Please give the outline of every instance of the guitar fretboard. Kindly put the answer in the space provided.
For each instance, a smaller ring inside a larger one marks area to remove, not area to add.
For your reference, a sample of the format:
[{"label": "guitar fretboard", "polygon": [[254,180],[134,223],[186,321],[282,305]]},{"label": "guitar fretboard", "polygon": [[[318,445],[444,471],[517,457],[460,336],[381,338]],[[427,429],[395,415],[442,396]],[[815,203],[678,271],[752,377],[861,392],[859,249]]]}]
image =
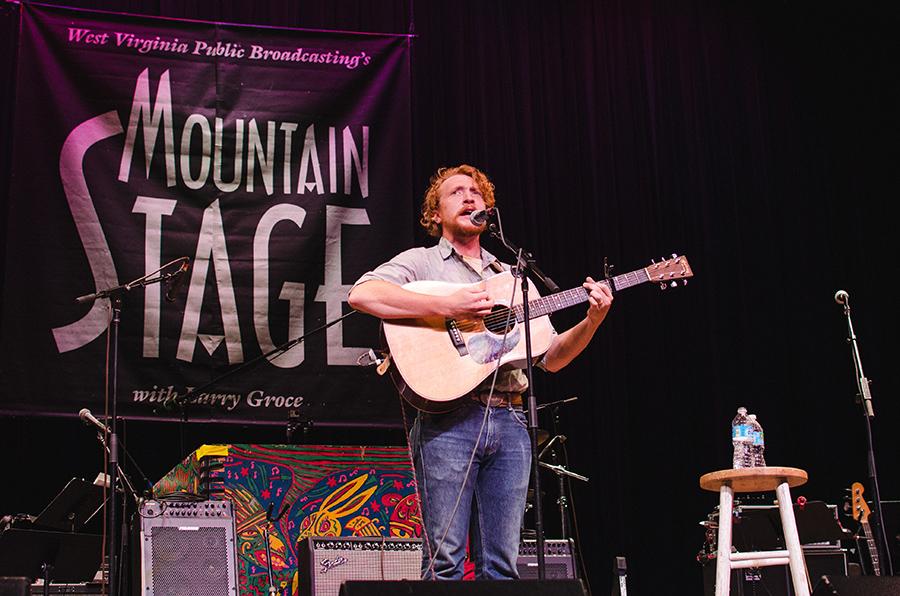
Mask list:
[{"label": "guitar fretboard", "polygon": [[[529,301],[529,314],[531,318],[543,316],[588,301],[589,292],[583,287],[578,287]],[[614,292],[650,281],[646,269],[640,269],[635,271],[612,277],[610,281]],[[520,304],[512,308],[517,322],[524,321],[524,306]],[[602,281],[603,284],[609,285],[606,281]]]},{"label": "guitar fretboard", "polygon": [[863,527],[873,569],[873,575],[877,576],[881,575],[879,556],[877,548],[871,529],[870,524],[866,521],[860,523]]}]

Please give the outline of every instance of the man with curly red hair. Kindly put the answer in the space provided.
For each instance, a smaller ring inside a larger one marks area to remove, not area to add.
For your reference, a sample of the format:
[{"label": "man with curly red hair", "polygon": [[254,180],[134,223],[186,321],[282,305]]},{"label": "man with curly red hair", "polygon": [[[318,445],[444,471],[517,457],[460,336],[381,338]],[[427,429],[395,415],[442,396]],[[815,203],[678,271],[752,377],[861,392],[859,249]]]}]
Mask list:
[{"label": "man with curly red hair", "polygon": [[[418,413],[409,436],[426,530],[422,575],[426,579],[462,579],[466,545],[468,537],[477,579],[517,579],[516,563],[531,463],[530,442],[522,409],[522,394],[527,388],[527,378],[518,367],[502,365],[495,382],[489,376],[456,410],[441,414]],[[494,187],[486,175],[474,166],[464,164],[436,171],[423,200],[421,223],[430,235],[440,238],[434,247],[409,249],[364,275],[353,285],[348,300],[352,307],[383,319],[421,318],[435,316],[450,318],[483,317],[490,313],[495,301],[478,282],[508,268],[480,246],[480,237],[487,227],[471,219],[472,212],[495,206]],[[554,337],[539,366],[552,372],[563,368],[585,349],[610,308],[613,299],[609,288],[588,277],[583,286],[589,291],[589,305],[584,320]],[[403,284],[420,280],[455,282],[466,285],[446,296],[425,295],[402,288]]]}]

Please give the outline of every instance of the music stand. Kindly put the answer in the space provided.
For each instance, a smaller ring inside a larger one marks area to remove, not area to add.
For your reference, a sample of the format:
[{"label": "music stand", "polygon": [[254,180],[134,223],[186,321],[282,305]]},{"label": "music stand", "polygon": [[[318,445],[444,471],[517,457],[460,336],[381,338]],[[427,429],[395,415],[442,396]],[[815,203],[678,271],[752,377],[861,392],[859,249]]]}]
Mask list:
[{"label": "music stand", "polygon": [[44,576],[43,565],[52,565],[52,582],[73,583],[90,581],[101,565],[101,536],[96,534],[62,532],[11,528],[0,534],[0,576],[26,576],[32,580]]},{"label": "music stand", "polygon": [[63,489],[34,520],[33,525],[37,528],[72,532],[83,527],[101,509],[103,502],[103,488],[79,478],[72,478]]}]

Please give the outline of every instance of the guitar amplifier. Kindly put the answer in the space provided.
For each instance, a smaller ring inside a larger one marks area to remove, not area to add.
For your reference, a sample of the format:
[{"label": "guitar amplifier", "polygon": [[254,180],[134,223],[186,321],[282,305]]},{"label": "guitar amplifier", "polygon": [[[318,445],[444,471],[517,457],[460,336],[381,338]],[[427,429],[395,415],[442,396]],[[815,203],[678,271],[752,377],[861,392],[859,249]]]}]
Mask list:
[{"label": "guitar amplifier", "polygon": [[298,563],[299,573],[298,596],[338,596],[342,582],[350,580],[419,580],[421,576],[422,558],[422,541],[418,539],[408,539],[373,537],[308,537],[298,544]]},{"label": "guitar amplifier", "polygon": [[[574,540],[547,539],[544,544],[545,558],[545,579],[578,579],[577,569],[574,558]],[[538,579],[537,547],[536,541],[528,539],[521,542],[519,549],[519,556],[516,565],[521,579]]]},{"label": "guitar amplifier", "polygon": [[237,582],[235,524],[231,501],[171,502],[147,501],[140,507],[141,527],[140,537],[141,553],[141,595],[146,596],[237,596]]}]

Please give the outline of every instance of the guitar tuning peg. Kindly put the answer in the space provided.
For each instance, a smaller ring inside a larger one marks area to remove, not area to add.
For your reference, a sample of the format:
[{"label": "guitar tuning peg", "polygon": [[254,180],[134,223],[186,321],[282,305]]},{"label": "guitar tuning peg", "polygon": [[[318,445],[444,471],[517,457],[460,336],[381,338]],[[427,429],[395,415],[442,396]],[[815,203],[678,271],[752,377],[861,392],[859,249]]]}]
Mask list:
[{"label": "guitar tuning peg", "polygon": [[677,254],[676,253],[672,253],[672,255],[671,255],[673,259],[677,258]]},{"label": "guitar tuning peg", "polygon": [[652,259],[651,257],[651,264],[655,264],[655,259]]},{"label": "guitar tuning peg", "polygon": [[662,290],[666,290],[668,286],[667,285],[665,282],[660,282],[660,289]]},{"label": "guitar tuning peg", "polygon": [[670,285],[670,287],[674,288],[678,286],[677,281],[672,281]]},{"label": "guitar tuning peg", "polygon": [[682,281],[682,285],[684,286],[688,285],[688,281],[689,280],[685,279],[683,280]]}]

